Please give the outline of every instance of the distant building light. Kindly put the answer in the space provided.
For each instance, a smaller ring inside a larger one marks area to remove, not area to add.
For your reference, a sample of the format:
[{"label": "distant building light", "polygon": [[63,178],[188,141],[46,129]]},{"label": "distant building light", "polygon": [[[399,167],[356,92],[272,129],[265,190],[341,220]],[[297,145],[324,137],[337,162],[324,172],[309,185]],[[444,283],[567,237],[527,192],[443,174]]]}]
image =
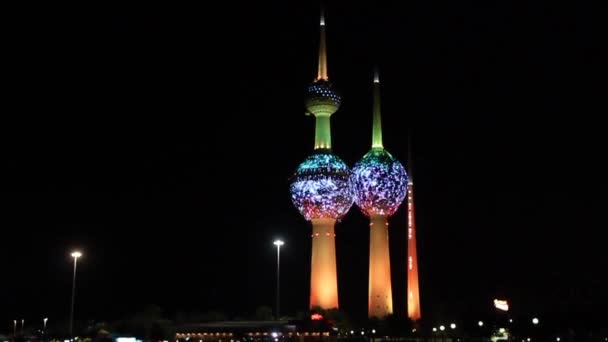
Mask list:
[{"label": "distant building light", "polygon": [[496,309],[503,311],[507,311],[509,310],[509,306],[507,300],[504,300],[494,299],[494,305]]}]

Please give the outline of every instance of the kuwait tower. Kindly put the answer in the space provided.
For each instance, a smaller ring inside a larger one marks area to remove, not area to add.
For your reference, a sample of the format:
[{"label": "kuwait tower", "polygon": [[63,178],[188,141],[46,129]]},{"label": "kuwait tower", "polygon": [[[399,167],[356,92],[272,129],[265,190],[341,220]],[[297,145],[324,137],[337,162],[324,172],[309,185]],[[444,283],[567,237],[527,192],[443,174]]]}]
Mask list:
[{"label": "kuwait tower", "polygon": [[324,309],[338,308],[338,294],[336,264],[335,235],[334,228],[336,221],[346,214],[354,202],[349,180],[350,171],[346,164],[338,157],[332,153],[331,144],[330,116],[339,109],[341,99],[329,81],[328,75],[325,36],[325,18],[321,14],[320,27],[320,43],[318,69],[317,77],[308,88],[305,104],[308,114],[315,115],[315,129],[314,152],[300,164],[292,178],[290,184],[291,199],[294,205],[305,218],[312,223],[312,245],[310,307],[320,307]]},{"label": "kuwait tower", "polygon": [[377,71],[374,76],[373,130],[372,141],[372,148],[353,168],[351,179],[356,204],[370,220],[369,275],[368,317],[382,318],[393,313],[393,308],[388,231],[388,218],[394,213],[405,198],[407,185],[407,175],[402,164],[383,148],[381,124],[380,99],[380,83]]},{"label": "kuwait tower", "polygon": [[414,201],[414,189],[412,169],[411,144],[411,138],[408,148],[408,165],[409,173],[407,195],[407,206],[408,252],[407,281],[407,306],[408,318],[415,322],[421,319],[420,297],[419,290],[418,267],[415,218]]}]

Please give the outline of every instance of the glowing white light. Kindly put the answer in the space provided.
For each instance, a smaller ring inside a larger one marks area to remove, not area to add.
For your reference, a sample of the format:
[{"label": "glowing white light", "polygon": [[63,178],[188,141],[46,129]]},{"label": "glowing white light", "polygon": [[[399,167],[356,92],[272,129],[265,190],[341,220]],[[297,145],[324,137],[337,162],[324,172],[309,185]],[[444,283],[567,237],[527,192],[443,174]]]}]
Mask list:
[{"label": "glowing white light", "polygon": [[509,306],[507,301],[505,300],[494,299],[494,304],[495,308],[496,308],[503,311],[507,311],[509,310]]},{"label": "glowing white light", "polygon": [[537,325],[539,323],[539,319],[535,317],[535,318],[532,319],[532,323],[535,325]]},{"label": "glowing white light", "polygon": [[75,252],[71,253],[71,256],[74,258],[78,258],[82,256],[82,253],[79,251],[73,251]]},{"label": "glowing white light", "polygon": [[561,340],[560,337],[556,337],[556,341],[560,342],[559,341]]},{"label": "glowing white light", "polygon": [[278,336],[277,332],[272,332],[271,334],[273,338],[276,338]]},{"label": "glowing white light", "polygon": [[478,326],[482,327],[484,325],[483,321],[479,321],[478,324]]},{"label": "glowing white light", "polygon": [[376,333],[375,329],[372,329],[372,333],[375,334]]},{"label": "glowing white light", "polygon": [[274,245],[279,247],[284,245],[284,242],[281,240],[275,240],[273,243]]},{"label": "glowing white light", "polygon": [[456,324],[455,323],[451,323],[450,326],[451,329],[455,329],[456,328]]},{"label": "glowing white light", "polygon": [[442,325],[438,328],[442,331],[444,331],[445,330],[445,326]]},{"label": "glowing white light", "polygon": [[436,332],[438,330],[436,329],[438,328],[434,327],[432,328],[433,332]]},{"label": "glowing white light", "polygon": [[505,333],[505,328],[499,328],[499,332],[502,334],[503,333]]}]

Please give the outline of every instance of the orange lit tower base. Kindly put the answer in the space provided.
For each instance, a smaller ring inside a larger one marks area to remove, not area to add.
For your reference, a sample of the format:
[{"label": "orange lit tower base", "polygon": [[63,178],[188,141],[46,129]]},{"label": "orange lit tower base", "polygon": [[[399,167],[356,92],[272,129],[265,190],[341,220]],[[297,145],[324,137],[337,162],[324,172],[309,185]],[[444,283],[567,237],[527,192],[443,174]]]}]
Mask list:
[{"label": "orange lit tower base", "polygon": [[329,218],[321,218],[319,219],[312,219],[313,230],[312,241],[311,278],[310,308],[316,307],[327,308],[338,308],[338,295],[336,265],[335,236],[334,227],[336,220]]},{"label": "orange lit tower base", "polygon": [[388,217],[384,215],[374,215],[370,217],[370,252],[369,275],[369,289],[368,312],[369,317],[373,317],[382,318],[389,314],[393,313],[393,307],[391,277],[390,266],[388,226]]}]

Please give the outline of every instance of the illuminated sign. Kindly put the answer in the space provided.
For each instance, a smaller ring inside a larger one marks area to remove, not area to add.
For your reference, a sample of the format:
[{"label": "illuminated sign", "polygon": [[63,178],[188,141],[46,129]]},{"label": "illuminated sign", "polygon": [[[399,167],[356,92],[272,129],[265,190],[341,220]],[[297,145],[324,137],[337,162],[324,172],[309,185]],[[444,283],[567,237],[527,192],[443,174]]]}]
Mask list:
[{"label": "illuminated sign", "polygon": [[313,313],[311,316],[311,320],[316,321],[323,320],[323,315],[317,313]]},{"label": "illuminated sign", "polygon": [[494,299],[494,305],[496,309],[504,311],[508,311],[509,310],[509,306],[507,301],[505,300]]}]

